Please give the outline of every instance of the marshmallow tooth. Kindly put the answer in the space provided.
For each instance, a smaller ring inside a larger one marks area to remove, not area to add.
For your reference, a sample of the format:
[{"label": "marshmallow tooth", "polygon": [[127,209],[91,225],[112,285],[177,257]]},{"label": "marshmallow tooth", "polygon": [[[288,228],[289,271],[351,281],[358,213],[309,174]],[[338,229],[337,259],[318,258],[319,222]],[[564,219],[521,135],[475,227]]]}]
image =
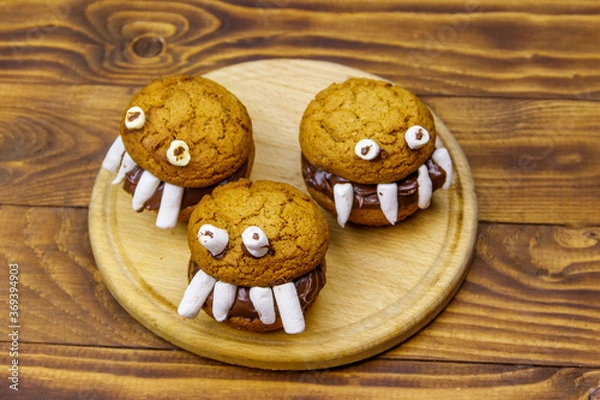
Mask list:
[{"label": "marshmallow tooth", "polygon": [[133,197],[132,202],[132,208],[137,211],[143,208],[145,202],[150,199],[158,187],[161,181],[156,177],[149,172],[144,170],[136,187]]},{"label": "marshmallow tooth", "polygon": [[445,191],[449,188],[452,182],[453,168],[451,158],[447,149],[442,147],[437,149],[436,149],[432,156],[432,160],[438,165],[445,171],[446,175],[445,181],[442,187]]},{"label": "marshmallow tooth", "polygon": [[266,235],[259,227],[255,226],[247,227],[242,234],[242,240],[244,245],[249,253],[253,256],[259,258],[264,256],[268,253],[270,248],[269,241]]},{"label": "marshmallow tooth", "polygon": [[354,198],[354,189],[351,183],[339,183],[334,186],[334,200],[336,209],[337,217],[337,221],[340,226],[344,228],[352,209]]},{"label": "marshmallow tooth", "polygon": [[184,188],[179,186],[173,185],[165,182],[160,205],[156,221],[156,226],[164,229],[173,228],[177,223],[184,191]]},{"label": "marshmallow tooth", "polygon": [[303,332],[305,328],[304,316],[301,307],[296,288],[293,282],[289,282],[284,284],[273,287],[273,291],[283,326],[285,332],[289,334],[295,334]]},{"label": "marshmallow tooth", "polygon": [[118,136],[109,149],[104,159],[101,167],[114,173],[118,171],[123,155],[125,152],[125,147],[123,142],[121,136]]},{"label": "marshmallow tooth", "polygon": [[224,252],[227,246],[229,238],[228,237],[228,233],[226,230],[215,227],[209,224],[206,224],[201,226],[198,232],[198,239],[201,245],[207,249],[211,254],[214,258]]},{"label": "marshmallow tooth", "polygon": [[213,294],[213,299],[212,310],[215,320],[222,323],[227,317],[228,313],[235,301],[237,290],[237,286],[225,282],[217,281],[214,287]]},{"label": "marshmallow tooth", "polygon": [[273,293],[271,288],[263,287],[251,287],[249,291],[249,296],[251,301],[259,316],[260,321],[264,324],[267,325],[273,324],[276,320],[276,314],[273,297]]},{"label": "marshmallow tooth", "polygon": [[113,185],[118,184],[124,181],[126,174],[132,171],[137,165],[131,157],[128,152],[125,152],[117,175],[115,179],[112,182]]},{"label": "marshmallow tooth", "polygon": [[423,164],[418,170],[418,175],[417,179],[418,187],[418,206],[421,210],[429,207],[431,202],[432,192],[432,184],[427,167]]},{"label": "marshmallow tooth", "polygon": [[382,211],[388,221],[393,225],[396,223],[398,214],[398,188],[396,183],[390,183],[386,184],[377,184],[377,193],[380,204],[381,211]]},{"label": "marshmallow tooth", "polygon": [[200,269],[193,278],[185,291],[182,299],[178,308],[178,314],[186,318],[195,318],[199,313],[202,306],[213,289],[216,283],[216,279],[208,275]]}]

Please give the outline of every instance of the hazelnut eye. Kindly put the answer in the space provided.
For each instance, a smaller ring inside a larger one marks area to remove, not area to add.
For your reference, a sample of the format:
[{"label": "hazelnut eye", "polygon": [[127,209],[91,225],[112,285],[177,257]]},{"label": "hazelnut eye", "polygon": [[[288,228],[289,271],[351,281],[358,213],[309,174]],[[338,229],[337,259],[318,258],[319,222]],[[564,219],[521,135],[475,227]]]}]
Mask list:
[{"label": "hazelnut eye", "polygon": [[224,255],[229,239],[228,234],[226,230],[215,227],[209,224],[206,224],[201,226],[198,232],[198,239],[201,245],[209,251],[213,257],[217,257]]},{"label": "hazelnut eye", "polygon": [[411,127],[406,131],[405,135],[405,139],[410,149],[418,149],[422,147],[429,142],[430,138],[429,132],[424,128],[420,126],[416,125]]},{"label": "hazelnut eye", "polygon": [[270,246],[269,241],[266,235],[259,227],[255,226],[247,227],[242,234],[242,238],[243,244],[248,253],[254,257],[259,258],[265,256],[270,250]]},{"label": "hazelnut eye", "polygon": [[364,160],[369,161],[374,160],[378,156],[380,152],[380,148],[378,144],[374,141],[370,139],[363,139],[358,142],[355,146],[355,154],[360,158]]},{"label": "hazelnut eye", "polygon": [[125,117],[125,125],[128,130],[135,130],[140,129],[144,126],[145,122],[145,113],[140,107],[134,106],[127,110]]},{"label": "hazelnut eye", "polygon": [[172,165],[181,167],[185,166],[190,162],[191,158],[189,147],[184,141],[180,140],[175,140],[171,142],[171,143],[167,151],[167,159]]}]

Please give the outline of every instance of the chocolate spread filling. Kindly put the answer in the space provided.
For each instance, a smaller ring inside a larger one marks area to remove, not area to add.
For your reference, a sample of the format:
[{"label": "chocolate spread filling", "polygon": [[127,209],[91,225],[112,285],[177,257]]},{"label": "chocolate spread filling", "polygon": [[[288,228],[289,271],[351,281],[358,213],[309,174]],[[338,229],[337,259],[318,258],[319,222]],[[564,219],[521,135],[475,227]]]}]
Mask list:
[{"label": "chocolate spread filling", "polygon": [[[218,186],[223,185],[227,183],[236,181],[246,176],[248,163],[246,161],[240,168],[229,177],[213,185],[196,188],[184,188],[184,191],[181,205],[181,209],[198,204],[201,199],[206,195],[212,193],[213,189]],[[144,170],[141,167],[137,166],[127,174],[123,186],[124,190],[131,194],[133,194]],[[164,182],[161,182],[151,198],[145,203],[143,208],[150,210],[158,210],[160,206],[161,202],[164,185]]]},{"label": "chocolate spread filling", "polygon": [[[302,155],[302,172],[304,180],[308,186],[324,194],[333,201],[334,199],[333,189],[336,184],[341,183],[351,183],[354,190],[354,198],[353,207],[361,209],[380,209],[380,203],[377,194],[377,184],[369,185],[356,183],[320,169],[310,164],[306,158]],[[418,172],[414,171],[405,178],[395,182],[398,187],[398,207],[404,207],[409,206],[418,202]],[[447,173],[430,159],[425,162],[432,184],[432,192],[443,186]]]},{"label": "chocolate spread filling", "polygon": [[[294,280],[294,281],[302,309],[306,310],[316,298],[318,294],[325,284],[326,280],[322,265],[320,263],[318,266],[304,275]],[[249,293],[250,289],[249,287],[238,286],[237,291],[236,298],[233,305],[229,311],[228,317],[241,317],[251,319],[258,319],[259,316],[250,299]],[[197,272],[201,268],[191,259],[188,271],[188,278],[190,281]],[[211,292],[204,305],[212,308],[213,297]]]}]

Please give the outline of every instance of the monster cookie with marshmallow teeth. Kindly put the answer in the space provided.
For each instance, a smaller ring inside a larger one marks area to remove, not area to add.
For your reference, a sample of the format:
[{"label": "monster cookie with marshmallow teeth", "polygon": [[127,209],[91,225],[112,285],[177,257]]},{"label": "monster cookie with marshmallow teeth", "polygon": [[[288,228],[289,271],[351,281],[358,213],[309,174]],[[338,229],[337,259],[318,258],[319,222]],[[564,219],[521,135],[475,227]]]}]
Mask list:
[{"label": "monster cookie with marshmallow teeth", "polygon": [[120,135],[112,145],[103,163],[103,168],[118,173],[112,184],[124,183],[123,188],[133,195],[132,208],[137,211],[147,210],[158,210],[156,225],[162,228],[172,228],[178,220],[187,221],[194,207],[204,195],[208,194],[217,186],[249,176],[254,156],[251,121],[246,109],[236,96],[220,85],[206,78],[178,75],[155,80],[133,96],[122,117]]},{"label": "monster cookie with marshmallow teeth", "polygon": [[388,82],[364,78],[352,78],[340,84],[333,84],[316,95],[306,108],[301,121],[299,137],[302,153],[302,173],[308,192],[321,206],[334,214],[342,228],[349,221],[359,225],[380,226],[394,224],[419,210],[430,207],[433,192],[439,188],[448,189],[452,180],[452,162],[449,154],[436,134],[435,121],[430,111],[420,99],[410,92]]},{"label": "monster cookie with marshmallow teeth", "polygon": [[244,330],[263,332],[281,329],[290,334],[301,333],[305,327],[304,313],[312,306],[325,283],[325,256],[329,243],[329,232],[327,223],[318,206],[304,193],[288,184],[262,180],[251,182],[247,178],[215,188],[212,194],[203,198],[192,214],[188,226],[188,241],[191,252],[191,257],[188,268],[188,284],[178,308],[179,315],[194,319],[202,309],[216,320]]}]

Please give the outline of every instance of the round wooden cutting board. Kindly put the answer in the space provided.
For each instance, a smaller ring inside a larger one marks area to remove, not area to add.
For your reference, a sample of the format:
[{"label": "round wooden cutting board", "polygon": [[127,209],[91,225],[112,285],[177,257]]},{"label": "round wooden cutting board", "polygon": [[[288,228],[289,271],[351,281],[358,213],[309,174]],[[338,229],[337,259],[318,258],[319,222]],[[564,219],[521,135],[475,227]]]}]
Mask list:
[{"label": "round wooden cutting board", "polygon": [[[306,315],[306,331],[297,335],[288,335],[283,332],[258,334],[240,331],[214,321],[203,313],[193,321],[180,317],[176,310],[187,285],[187,266],[189,255],[184,224],[179,224],[174,230],[161,230],[155,227],[156,212],[135,213],[131,207],[131,196],[120,187],[111,185],[114,174],[100,169],[93,192],[89,212],[90,239],[97,264],[111,293],[128,312],[151,331],[178,346],[196,354],[227,363],[269,369],[299,370],[325,368],[357,361],[379,353],[406,340],[434,318],[448,303],[463,281],[472,256],[477,228],[477,206],[472,177],[464,154],[451,134],[438,118],[438,133],[450,152],[455,168],[453,186],[448,190],[435,192],[431,207],[394,226],[378,228],[348,226],[341,230],[333,216],[324,212],[331,229],[331,244],[327,256],[327,282],[314,306]],[[276,59],[250,62],[219,69],[204,75],[225,86],[245,104],[253,121],[256,155],[251,179],[267,179],[286,182],[306,191],[301,177],[298,127],[304,109],[316,93],[335,82],[341,82],[350,77],[376,77],[356,69],[321,61]]]}]

